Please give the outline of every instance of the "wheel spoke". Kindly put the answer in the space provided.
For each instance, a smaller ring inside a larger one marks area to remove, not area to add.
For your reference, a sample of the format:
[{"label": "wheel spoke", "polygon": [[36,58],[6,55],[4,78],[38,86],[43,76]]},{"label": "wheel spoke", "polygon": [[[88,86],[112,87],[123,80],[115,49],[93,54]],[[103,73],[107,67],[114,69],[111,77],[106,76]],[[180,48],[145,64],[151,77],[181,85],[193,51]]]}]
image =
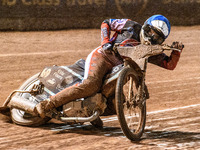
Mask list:
[{"label": "wheel spoke", "polygon": [[131,105],[128,109],[127,106],[124,111],[126,119],[128,126],[132,131],[133,133],[135,131],[138,125],[139,117],[139,115],[137,111],[137,107],[135,108],[132,106]]}]

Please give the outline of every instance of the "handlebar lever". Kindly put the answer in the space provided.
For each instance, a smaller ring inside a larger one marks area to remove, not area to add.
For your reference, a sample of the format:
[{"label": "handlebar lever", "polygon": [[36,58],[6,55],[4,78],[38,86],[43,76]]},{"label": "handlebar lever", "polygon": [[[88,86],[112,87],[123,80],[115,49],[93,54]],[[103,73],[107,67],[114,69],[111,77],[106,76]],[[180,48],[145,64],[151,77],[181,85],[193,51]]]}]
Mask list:
[{"label": "handlebar lever", "polygon": [[[172,50],[180,52],[182,51],[179,49],[173,48],[170,46],[166,44],[164,45],[162,45],[162,49],[165,50]],[[183,45],[183,47],[184,47],[184,46]]]}]

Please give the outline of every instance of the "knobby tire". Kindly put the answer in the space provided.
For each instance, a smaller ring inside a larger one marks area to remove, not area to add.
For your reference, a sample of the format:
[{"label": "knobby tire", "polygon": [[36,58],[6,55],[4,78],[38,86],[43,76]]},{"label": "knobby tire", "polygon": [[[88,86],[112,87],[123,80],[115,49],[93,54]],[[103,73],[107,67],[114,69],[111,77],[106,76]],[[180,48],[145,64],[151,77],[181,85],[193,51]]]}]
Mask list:
[{"label": "knobby tire", "polygon": [[[125,93],[123,87],[124,89],[124,85],[129,81],[126,81],[127,78],[130,78],[131,75],[133,81],[130,82],[134,83],[132,82],[136,83],[135,87],[132,87],[136,89],[136,92],[139,92],[139,86],[141,86],[139,82],[139,79],[136,72],[132,68],[128,67],[125,67],[121,72],[118,78],[116,88],[116,94],[115,92],[116,98],[116,109],[119,122],[121,126],[121,128],[125,136],[132,141],[140,140],[141,137],[144,131],[146,119],[146,105],[145,101],[142,105],[138,106],[136,106],[139,110],[139,122],[135,130],[136,131],[133,131],[130,129],[126,120],[126,117],[124,113],[124,105],[126,102]],[[132,109],[133,107],[129,108]],[[130,118],[132,117],[131,115]]]}]

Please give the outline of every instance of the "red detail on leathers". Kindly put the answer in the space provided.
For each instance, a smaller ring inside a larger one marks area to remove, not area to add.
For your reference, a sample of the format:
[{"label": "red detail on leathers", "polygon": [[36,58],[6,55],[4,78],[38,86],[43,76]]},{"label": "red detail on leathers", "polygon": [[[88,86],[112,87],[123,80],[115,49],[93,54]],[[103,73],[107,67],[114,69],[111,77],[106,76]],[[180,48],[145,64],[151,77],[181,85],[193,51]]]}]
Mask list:
[{"label": "red detail on leathers", "polygon": [[104,45],[105,43],[109,43],[110,41],[109,42],[110,38],[110,28],[108,24],[106,23],[102,23],[101,26],[101,36],[102,42],[101,40],[101,45]]},{"label": "red detail on leathers", "polygon": [[180,56],[180,52],[174,51],[173,50],[170,56],[170,58],[169,56],[167,60],[163,60],[163,68],[165,68],[170,70],[174,70],[179,60]]},{"label": "red detail on leathers", "polygon": [[148,62],[156,65],[166,69],[171,70],[175,69],[176,66],[179,60],[180,56],[180,52],[176,51],[172,51],[171,55],[169,56],[168,56],[164,53],[158,54],[160,55],[155,55],[148,58]]}]

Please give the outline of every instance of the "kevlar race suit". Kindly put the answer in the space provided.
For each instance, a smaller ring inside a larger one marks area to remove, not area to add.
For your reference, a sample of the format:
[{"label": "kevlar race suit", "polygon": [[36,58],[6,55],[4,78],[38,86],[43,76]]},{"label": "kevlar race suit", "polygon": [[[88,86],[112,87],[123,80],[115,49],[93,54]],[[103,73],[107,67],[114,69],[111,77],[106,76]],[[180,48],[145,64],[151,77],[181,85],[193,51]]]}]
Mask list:
[{"label": "kevlar race suit", "polygon": [[[138,45],[140,42],[140,31],[142,26],[136,22],[132,21],[128,19],[108,19],[102,22],[101,29],[101,46],[93,50],[88,56],[86,60],[85,69],[84,80],[80,83],[67,88],[53,96],[50,97],[50,101],[52,102],[55,107],[58,107],[65,104],[77,99],[91,96],[99,91],[102,85],[103,78],[106,74],[110,72],[113,67],[122,63],[123,63],[119,58],[109,51],[103,50],[102,46],[108,43],[114,44],[115,43],[120,43],[126,40],[132,40],[132,46]],[[173,70],[175,68],[180,56],[180,53],[174,50],[169,58],[165,53],[149,58],[149,62],[160,66],[164,68]],[[110,39],[110,31],[115,31],[114,36]]]}]

